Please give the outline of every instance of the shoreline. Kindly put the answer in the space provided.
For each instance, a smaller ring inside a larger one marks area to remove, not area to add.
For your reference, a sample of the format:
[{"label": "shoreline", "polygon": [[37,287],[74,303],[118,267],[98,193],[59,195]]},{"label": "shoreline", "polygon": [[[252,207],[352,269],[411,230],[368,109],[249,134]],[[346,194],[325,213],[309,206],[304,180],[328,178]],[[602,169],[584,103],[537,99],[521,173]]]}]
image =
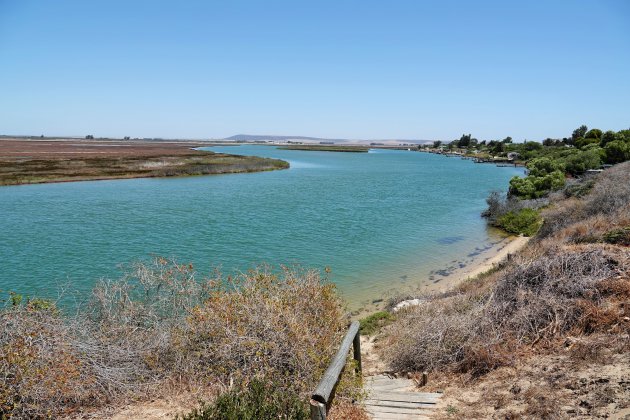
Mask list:
[{"label": "shoreline", "polygon": [[[466,281],[490,270],[506,259],[508,255],[523,249],[532,238],[521,236],[506,236],[470,258],[466,264],[451,269],[452,265],[448,268],[449,262],[442,263],[444,268],[432,271],[429,276],[416,278],[414,290],[395,289],[395,294],[372,300],[372,303],[362,304],[357,310],[356,306],[350,313],[351,319],[359,319],[377,312],[386,310],[389,299],[398,296],[409,295],[409,299],[403,299],[398,304],[405,302],[409,304],[417,304],[421,301],[415,297],[429,293],[436,293],[448,291]],[[449,264],[460,261],[455,260]],[[348,307],[352,306],[348,301]]]}]

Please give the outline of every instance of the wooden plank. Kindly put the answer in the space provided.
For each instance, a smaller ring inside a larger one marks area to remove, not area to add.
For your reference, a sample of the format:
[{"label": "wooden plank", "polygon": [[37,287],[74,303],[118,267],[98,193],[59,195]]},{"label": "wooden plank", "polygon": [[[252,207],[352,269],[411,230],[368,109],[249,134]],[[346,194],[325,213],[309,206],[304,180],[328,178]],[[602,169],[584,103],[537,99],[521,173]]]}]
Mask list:
[{"label": "wooden plank", "polygon": [[345,336],[337,353],[324,374],[312,396],[313,399],[325,404],[330,404],[329,398],[339,379],[340,374],[345,366],[348,353],[356,335],[358,334],[359,326],[359,322],[357,321],[352,322],[348,331]]},{"label": "wooden plank", "polygon": [[369,386],[376,386],[390,384],[394,383],[399,384],[413,385],[415,384],[412,380],[399,378],[401,379],[374,379],[368,378],[370,379],[365,380],[366,385]]},{"label": "wooden plank", "polygon": [[377,392],[380,391],[391,391],[396,390],[410,392],[414,392],[413,384],[392,383],[392,384],[375,385],[367,387],[368,394],[371,391]]},{"label": "wooden plank", "polygon": [[385,413],[370,413],[368,412],[371,416],[373,420],[416,420],[429,419],[429,416],[420,415],[422,416],[414,415],[403,414]]},{"label": "wooden plank", "polygon": [[389,413],[370,413],[372,420],[418,420],[429,419],[430,417],[423,415],[418,416],[418,415],[399,414]]},{"label": "wooden plank", "polygon": [[370,393],[369,398],[377,400],[397,401],[408,402],[422,402],[431,403],[435,404],[440,398],[442,394],[419,393],[413,392],[375,392],[371,394]]},{"label": "wooden plank", "polygon": [[385,407],[376,406],[372,406],[368,408],[370,409],[365,408],[371,413],[377,414],[382,413],[396,414],[419,415],[423,415],[428,416],[434,413],[432,410],[427,410],[407,408]]},{"label": "wooden plank", "polygon": [[367,406],[381,406],[411,408],[416,408],[431,409],[436,407],[436,404],[432,403],[417,402],[395,401],[369,399],[368,399],[363,402]]}]

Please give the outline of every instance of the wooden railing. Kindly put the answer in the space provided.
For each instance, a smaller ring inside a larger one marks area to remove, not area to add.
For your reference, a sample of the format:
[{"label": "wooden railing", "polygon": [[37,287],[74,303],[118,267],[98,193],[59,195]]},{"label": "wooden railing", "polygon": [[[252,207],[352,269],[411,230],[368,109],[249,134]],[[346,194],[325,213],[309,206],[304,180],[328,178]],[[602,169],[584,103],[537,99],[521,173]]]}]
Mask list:
[{"label": "wooden railing", "polygon": [[361,354],[360,345],[359,322],[355,321],[351,323],[348,331],[345,336],[337,353],[330,364],[312,395],[310,402],[311,412],[311,420],[325,420],[328,410],[332,403],[336,386],[346,364],[346,359],[351,345],[353,345],[353,357],[357,364],[356,373],[361,375]]}]

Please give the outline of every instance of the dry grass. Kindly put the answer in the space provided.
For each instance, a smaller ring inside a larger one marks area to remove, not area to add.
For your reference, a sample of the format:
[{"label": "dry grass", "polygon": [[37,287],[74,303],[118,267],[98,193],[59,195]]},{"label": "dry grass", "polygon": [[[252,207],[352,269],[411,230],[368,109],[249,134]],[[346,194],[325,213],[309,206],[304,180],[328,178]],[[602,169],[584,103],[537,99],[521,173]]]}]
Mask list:
[{"label": "dry grass", "polygon": [[[568,372],[588,371],[593,366],[613,366],[613,359],[626,360],[630,350],[630,249],[621,240],[612,244],[605,243],[611,232],[624,232],[622,228],[630,225],[630,163],[624,163],[604,172],[584,194],[552,197],[551,207],[543,211],[544,225],[530,246],[497,271],[464,284],[449,293],[425,297],[426,303],[397,312],[397,322],[385,329],[383,349],[388,349],[384,356],[396,371],[433,371],[451,378],[450,384],[458,383],[456,393],[477,395],[478,401],[461,400],[470,419],[495,415],[506,418],[568,418],[575,414],[596,415],[615,412],[624,408],[623,400],[630,391],[622,381],[608,392],[603,384],[612,379],[603,379],[585,391],[570,393],[565,387],[571,387],[575,378],[567,379]],[[553,356],[534,370],[540,378],[514,387],[514,392],[505,388],[510,381],[518,381],[522,366],[544,357],[559,354],[560,358]],[[589,400],[583,404],[575,399],[587,394]],[[445,417],[451,416],[457,408],[446,410]],[[616,378],[614,372],[605,378]],[[614,365],[618,372],[621,361]],[[559,403],[567,404],[560,411]]]},{"label": "dry grass", "polygon": [[[192,266],[157,259],[153,265],[137,264],[131,274],[119,280],[103,282],[95,288],[91,300],[74,315],[61,316],[54,306],[28,304],[7,307],[0,313],[0,414],[14,418],[37,418],[88,413],[106,405],[114,406],[131,401],[160,397],[164,393],[202,389],[205,397],[249,382],[255,378],[278,386],[306,400],[336,349],[346,326],[339,299],[332,284],[321,280],[317,272],[285,268],[277,272],[264,267],[229,279],[216,278],[198,281]],[[346,378],[347,385],[338,390],[341,398],[356,393],[356,384]]]}]

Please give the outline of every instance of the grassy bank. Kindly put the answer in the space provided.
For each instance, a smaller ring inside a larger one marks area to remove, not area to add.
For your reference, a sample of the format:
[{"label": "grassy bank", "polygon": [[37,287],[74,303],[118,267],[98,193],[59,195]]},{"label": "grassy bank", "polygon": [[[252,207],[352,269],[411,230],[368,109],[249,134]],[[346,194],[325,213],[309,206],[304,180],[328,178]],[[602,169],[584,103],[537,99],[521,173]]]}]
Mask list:
[{"label": "grassy bank", "polygon": [[452,291],[423,297],[423,304],[396,312],[396,321],[384,329],[380,338],[382,355],[396,371],[430,372],[435,386],[446,390],[447,402],[443,409],[444,417],[457,417],[460,413],[468,418],[547,418],[600,417],[626,412],[630,407],[630,389],[626,386],[630,368],[630,247],[630,161],[604,171],[593,180],[578,181],[547,197],[547,205],[541,212],[541,226],[526,249],[515,255],[497,270],[464,283]]},{"label": "grassy bank", "polygon": [[0,185],[9,185],[111,179],[182,176],[251,172],[265,171],[289,168],[289,163],[280,160],[246,156],[240,156],[207,152],[200,152],[180,155],[99,157],[51,159],[0,160]]},{"label": "grassy bank", "polygon": [[366,153],[369,151],[369,147],[357,146],[352,146],[330,145],[290,145],[278,147],[278,149],[289,150],[316,151],[339,152],[347,152]]}]

